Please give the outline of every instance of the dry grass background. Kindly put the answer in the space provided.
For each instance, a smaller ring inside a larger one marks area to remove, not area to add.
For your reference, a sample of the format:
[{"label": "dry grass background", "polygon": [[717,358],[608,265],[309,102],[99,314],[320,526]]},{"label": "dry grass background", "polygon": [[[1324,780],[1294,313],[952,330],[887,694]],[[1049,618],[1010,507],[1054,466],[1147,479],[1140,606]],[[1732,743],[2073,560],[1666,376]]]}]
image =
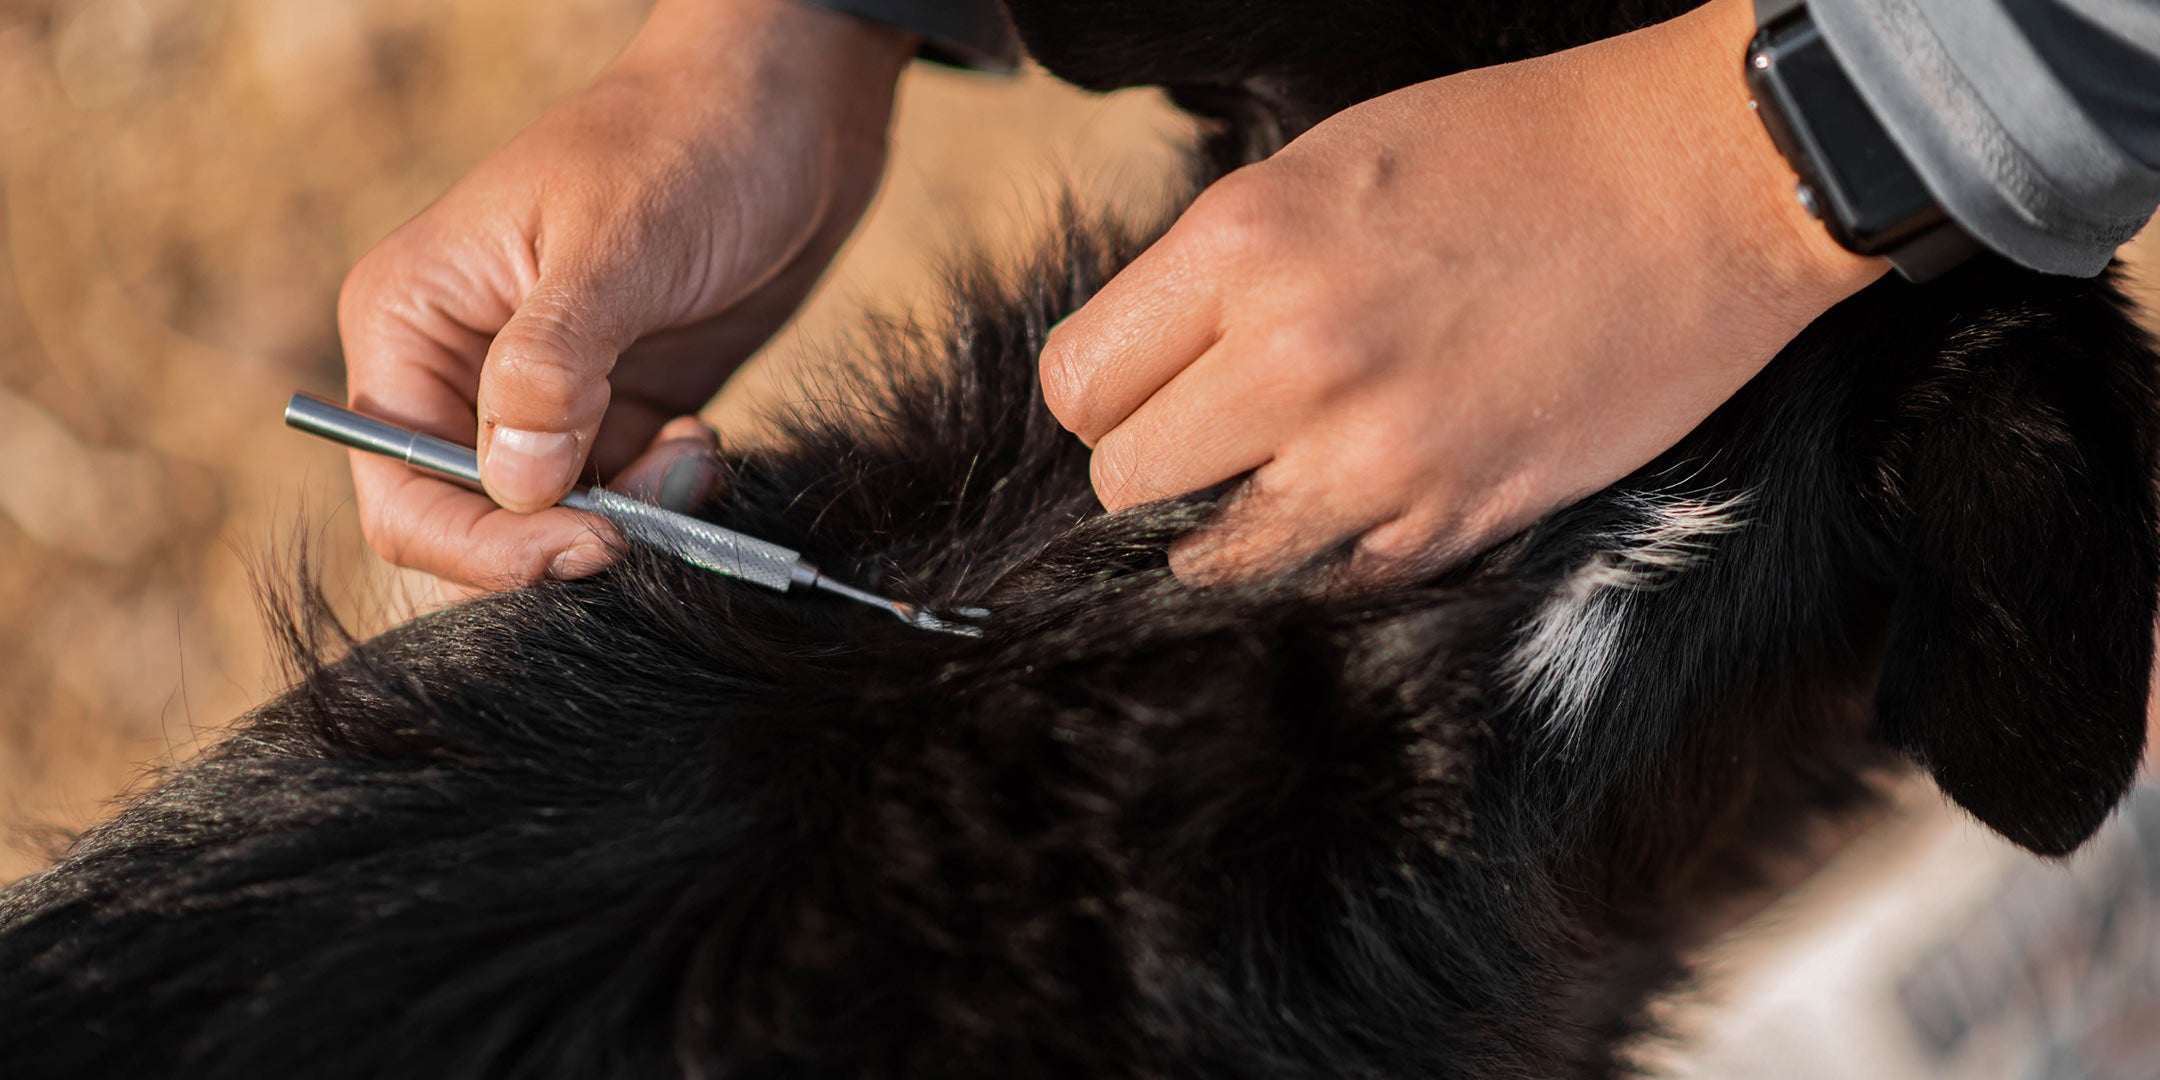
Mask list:
[{"label": "dry grass background", "polygon": [[[626,40],[645,10],[642,0],[454,0],[0,0],[0,659],[0,883],[34,869],[42,859],[40,825],[75,829],[95,819],[144,763],[184,756],[279,683],[257,621],[248,574],[298,529],[307,535],[333,595],[363,632],[427,604],[431,591],[378,565],[360,549],[341,453],[283,430],[278,412],[293,388],[340,392],[333,306],[338,282],[353,260],[556,98],[580,85]],[[1173,183],[1183,124],[1151,93],[1087,96],[1036,74],[1000,81],[918,66],[904,82],[891,171],[877,206],[807,310],[717,400],[708,415],[730,434],[754,433],[759,412],[788,399],[798,373],[867,308],[911,311],[933,296],[940,253],[977,244],[1011,252],[1042,223],[1061,184],[1132,213],[1149,213]]]}]

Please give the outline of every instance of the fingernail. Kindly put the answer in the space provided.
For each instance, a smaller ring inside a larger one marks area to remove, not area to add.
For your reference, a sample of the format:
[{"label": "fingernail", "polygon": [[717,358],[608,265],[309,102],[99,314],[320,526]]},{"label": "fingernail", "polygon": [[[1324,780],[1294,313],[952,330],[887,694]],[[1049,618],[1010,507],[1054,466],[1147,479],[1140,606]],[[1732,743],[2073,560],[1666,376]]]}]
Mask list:
[{"label": "fingernail", "polygon": [[571,486],[577,466],[577,437],[574,433],[538,432],[500,426],[493,428],[484,465],[484,479],[489,495],[506,508],[523,512],[537,510],[553,503]]},{"label": "fingernail", "polygon": [[574,580],[590,576],[612,565],[616,557],[614,550],[602,543],[582,543],[562,551],[550,562],[548,573],[550,579],[561,581]]},{"label": "fingernail", "polygon": [[686,513],[696,508],[703,499],[709,487],[715,471],[713,462],[708,454],[700,451],[692,451],[683,454],[667,469],[659,486],[656,501],[664,508],[680,513]]}]

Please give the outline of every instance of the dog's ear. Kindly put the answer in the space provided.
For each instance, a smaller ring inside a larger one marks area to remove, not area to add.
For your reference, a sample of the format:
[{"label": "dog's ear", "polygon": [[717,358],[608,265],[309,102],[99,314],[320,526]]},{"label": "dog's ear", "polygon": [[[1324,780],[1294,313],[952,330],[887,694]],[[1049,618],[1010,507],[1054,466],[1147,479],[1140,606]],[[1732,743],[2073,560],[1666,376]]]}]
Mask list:
[{"label": "dog's ear", "polygon": [[1925,767],[1948,796],[2005,837],[2043,855],[2067,854],[2093,833],[2128,789],[2143,753],[2160,549],[2153,506],[2151,353],[2114,304],[2110,286],[2093,284],[2090,318],[1963,327],[1969,347],[1953,344],[1923,382],[1906,390],[1882,471],[1890,509],[1897,583],[1877,701],[1881,737]]}]

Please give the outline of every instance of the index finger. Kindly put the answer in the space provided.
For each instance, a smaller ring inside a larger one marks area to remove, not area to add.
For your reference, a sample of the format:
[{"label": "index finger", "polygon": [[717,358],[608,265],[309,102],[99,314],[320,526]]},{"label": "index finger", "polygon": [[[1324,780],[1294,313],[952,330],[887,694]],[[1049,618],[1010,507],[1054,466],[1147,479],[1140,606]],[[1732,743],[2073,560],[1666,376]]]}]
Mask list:
[{"label": "index finger", "polygon": [[528,515],[502,509],[485,496],[390,460],[354,450],[351,461],[362,528],[370,547],[389,562],[480,589],[517,588],[544,579],[581,577],[612,563],[619,539],[606,520],[559,506]]},{"label": "index finger", "polygon": [[1092,447],[1215,343],[1221,332],[1215,283],[1179,245],[1174,233],[1138,257],[1086,303],[1052,330],[1039,359],[1044,399],[1058,421]]}]

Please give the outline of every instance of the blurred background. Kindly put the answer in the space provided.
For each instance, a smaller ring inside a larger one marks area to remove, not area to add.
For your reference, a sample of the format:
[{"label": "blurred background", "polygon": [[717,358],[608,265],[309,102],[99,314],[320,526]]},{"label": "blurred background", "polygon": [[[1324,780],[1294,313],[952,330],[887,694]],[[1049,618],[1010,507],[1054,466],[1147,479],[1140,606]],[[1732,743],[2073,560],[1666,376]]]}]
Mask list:
[{"label": "blurred background", "polygon": [[[280,683],[257,621],[250,576],[302,535],[333,598],[358,632],[375,631],[435,601],[431,586],[381,567],[360,546],[342,454],[280,427],[281,404],[295,388],[342,396],[333,302],[347,267],[553,100],[583,83],[629,38],[647,5],[630,0],[0,0],[0,667],[0,884],[36,869],[54,840],[92,821],[146,764],[184,758]],[[1711,958],[1705,988],[1673,1009],[1688,1046],[1651,1048],[1665,1069],[1684,1076],[2159,1077],[2160,1061],[2092,1019],[2121,1009],[2078,1005],[2071,1019],[2123,1048],[2116,1063],[2054,1065],[2058,1031],[2097,957],[2134,956],[2132,975],[2160,971],[2159,939],[2129,915],[2108,915],[2108,931],[2053,938],[2052,982],[2031,977],[2022,944],[1971,960],[1937,938],[1967,941],[2001,906],[2087,914],[2134,880],[2160,879],[2160,826],[2120,835],[2077,871],[2036,870],[1918,790],[1795,894],[1758,916]],[[729,437],[745,437],[867,309],[933,317],[938,259],[979,246],[1011,252],[1039,233],[1061,188],[1125,214],[1151,214],[1173,186],[1186,125],[1153,93],[1086,96],[1036,73],[1005,81],[917,65],[903,83],[892,170],[873,212],[811,303],[707,411]]]}]

